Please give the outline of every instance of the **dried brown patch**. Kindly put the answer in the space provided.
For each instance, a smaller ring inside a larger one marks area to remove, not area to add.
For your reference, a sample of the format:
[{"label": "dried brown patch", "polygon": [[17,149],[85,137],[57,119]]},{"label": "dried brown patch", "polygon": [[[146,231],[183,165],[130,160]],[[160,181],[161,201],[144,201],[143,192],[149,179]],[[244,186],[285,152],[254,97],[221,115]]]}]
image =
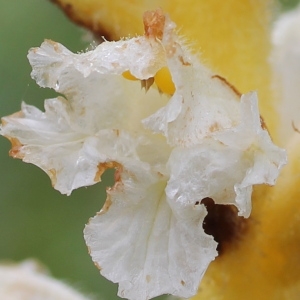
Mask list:
[{"label": "dried brown patch", "polygon": [[115,136],[119,137],[120,133],[119,129],[113,129],[113,132],[117,135]]},{"label": "dried brown patch", "polygon": [[122,165],[116,162],[105,162],[103,163],[99,163],[97,167],[98,170],[97,171],[94,178],[94,181],[97,182],[101,181],[101,177],[102,175],[107,169],[114,168],[117,170],[122,170]]},{"label": "dried brown patch", "polygon": [[102,268],[101,267],[98,263],[94,261],[94,265],[101,271]]},{"label": "dried brown patch", "polygon": [[87,247],[89,256],[90,254],[91,256],[91,249],[88,245]]},{"label": "dried brown patch", "polygon": [[47,172],[50,178],[52,185],[52,186],[56,186],[55,185],[57,181],[57,178],[56,171],[53,167],[52,169],[48,170],[48,172]]},{"label": "dried brown patch", "polygon": [[151,280],[151,276],[150,275],[146,275],[146,280],[148,284]]},{"label": "dried brown patch", "polygon": [[163,36],[163,32],[165,24],[165,14],[164,16],[162,9],[158,9],[154,11],[148,11],[144,13],[143,18],[145,34],[145,36],[153,38],[156,38],[161,40]]},{"label": "dried brown patch", "polygon": [[229,247],[236,246],[238,242],[242,239],[243,235],[246,231],[249,220],[238,216],[238,212],[236,207],[232,205],[223,205],[215,204],[211,198],[204,198],[200,203],[204,204],[208,212],[208,213],[204,220],[203,224],[203,228],[206,234],[212,235],[218,244],[217,249],[221,256]]},{"label": "dried brown patch", "polygon": [[112,201],[110,195],[108,194],[105,202],[101,210],[99,210],[101,211],[97,213],[97,215],[101,215],[107,212],[109,209],[112,203]]},{"label": "dried brown patch", "polygon": [[214,132],[220,130],[220,125],[216,122],[214,123],[209,127],[209,131],[212,132]]},{"label": "dried brown patch", "polygon": [[[16,112],[8,116],[8,118],[22,118],[24,117],[24,113],[21,111],[17,111],[19,112]],[[2,125],[5,126],[8,122],[4,119],[6,118],[1,118]]]},{"label": "dried brown patch", "polygon": [[295,125],[293,120],[292,123],[292,127],[295,132],[300,133],[300,131]]},{"label": "dried brown patch", "polygon": [[141,86],[142,90],[144,88],[146,92],[148,91],[153,84],[154,82],[154,77],[151,77],[145,80],[141,80]]},{"label": "dried brown patch", "polygon": [[182,64],[182,65],[186,66],[190,66],[192,64],[188,62],[184,60],[185,59],[181,56],[179,56],[179,59]]},{"label": "dried brown patch", "polygon": [[61,51],[60,47],[59,49],[59,44],[56,42],[52,40],[48,39],[45,40],[45,41],[53,46],[55,52],[60,53]]},{"label": "dried brown patch", "polygon": [[11,143],[11,149],[9,151],[9,156],[13,157],[14,158],[23,159],[24,157],[24,153],[21,152],[23,145],[17,138],[5,136]]},{"label": "dried brown patch", "polygon": [[183,280],[181,280],[181,285],[184,286],[185,285],[185,281]]},{"label": "dried brown patch", "polygon": [[241,97],[242,94],[238,91],[236,87],[235,87],[230,83],[223,77],[219,75],[214,75],[211,77],[212,79],[216,78],[223,82],[226,85],[239,97]]}]

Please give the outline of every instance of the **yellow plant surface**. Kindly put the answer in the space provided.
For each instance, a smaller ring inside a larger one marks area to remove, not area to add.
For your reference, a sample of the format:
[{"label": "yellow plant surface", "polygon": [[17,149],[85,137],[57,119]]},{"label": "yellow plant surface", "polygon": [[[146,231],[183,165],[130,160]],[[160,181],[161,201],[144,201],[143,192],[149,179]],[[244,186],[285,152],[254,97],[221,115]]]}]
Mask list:
[{"label": "yellow plant surface", "polygon": [[[258,90],[261,114],[272,137],[276,141],[278,115],[275,112],[275,98],[271,91],[271,74],[268,61],[270,49],[270,23],[274,8],[271,0],[256,1],[250,0],[195,0],[149,1],[127,0],[112,1],[94,0],[55,0],[74,21],[91,29],[95,34],[102,35],[109,39],[118,39],[129,35],[142,34],[141,15],[147,10],[161,7],[181,27],[180,32],[186,39],[188,46],[201,55],[201,60],[217,74],[223,77],[242,93],[252,90]],[[294,139],[287,145],[289,162],[283,171],[275,187],[256,187],[253,196],[253,211],[249,220],[246,220],[242,233],[236,235],[236,239],[227,244],[225,249],[210,266],[200,286],[199,293],[194,299],[273,299],[300,299],[300,266],[299,262],[300,244],[300,215],[298,210],[300,162],[298,151],[300,144],[300,135],[296,132]],[[164,86],[159,87],[162,92],[172,93],[172,86]],[[131,79],[131,74],[124,74]]]},{"label": "yellow plant surface", "polygon": [[132,0],[107,1],[103,0],[52,0],[60,5],[68,16],[77,23],[90,29],[98,35],[102,35],[107,39],[117,40],[121,37],[133,36],[137,34],[143,34],[143,28],[141,22],[141,17],[146,10],[154,10],[161,7],[180,28],[180,33],[186,39],[187,45],[197,53],[201,53],[201,60],[217,74],[225,78],[242,93],[257,90],[259,95],[261,112],[275,141],[275,133],[276,119],[270,88],[270,71],[267,59],[270,49],[270,20],[272,13],[272,0],[255,1],[251,0],[229,0],[225,1],[215,0],[188,0],[184,1],[178,0],[150,0],[146,1]]}]

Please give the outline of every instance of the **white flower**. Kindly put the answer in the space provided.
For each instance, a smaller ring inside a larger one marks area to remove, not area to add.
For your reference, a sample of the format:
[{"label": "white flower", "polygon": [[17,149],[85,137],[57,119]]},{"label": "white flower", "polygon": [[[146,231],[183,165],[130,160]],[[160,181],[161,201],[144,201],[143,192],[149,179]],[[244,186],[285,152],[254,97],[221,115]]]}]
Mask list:
[{"label": "white flower", "polygon": [[52,278],[42,271],[42,269],[40,265],[34,261],[30,260],[26,260],[19,264],[0,264],[0,299],[7,300],[87,300],[92,299],[80,294],[64,283]]},{"label": "white flower", "polygon": [[300,102],[300,85],[299,85],[300,69],[300,5],[298,8],[282,15],[280,17],[275,23],[272,35],[273,49],[271,57],[271,62],[274,69],[275,79],[274,84],[282,101],[280,101],[280,107],[278,104],[278,109],[280,112],[280,120],[278,120],[280,131],[280,139],[282,144],[286,144],[294,132],[293,127],[298,128],[300,124],[299,120]]},{"label": "white flower", "polygon": [[[107,191],[107,200],[102,210],[89,223],[83,232],[93,260],[107,279],[119,283],[119,296],[131,299],[147,299],[166,293],[188,298],[196,293],[198,285],[208,266],[217,254],[215,240],[205,233],[202,227],[207,211],[201,200],[208,197],[220,204],[232,204],[237,207],[241,216],[248,217],[251,211],[252,184],[274,184],[280,169],[286,162],[286,152],[273,144],[266,130],[262,126],[257,105],[257,95],[253,92],[242,96],[226,80],[207,69],[182,44],[175,31],[175,24],[159,11],[145,14],[144,19],[146,31],[145,36],[116,42],[104,42],[94,50],[86,53],[74,54],[58,43],[46,40],[40,48],[31,49],[28,57],[33,68],[32,76],[40,86],[54,89],[65,96],[45,101],[45,113],[24,103],[20,113],[4,118],[1,133],[12,141],[11,155],[38,165],[50,175],[54,187],[63,193],[70,194],[73,189],[98,182],[106,168],[116,168],[115,185]],[[170,71],[175,89],[173,96],[158,93],[164,83],[157,75],[166,68]],[[148,92],[141,91],[136,81],[126,79],[129,73],[144,83]]]}]

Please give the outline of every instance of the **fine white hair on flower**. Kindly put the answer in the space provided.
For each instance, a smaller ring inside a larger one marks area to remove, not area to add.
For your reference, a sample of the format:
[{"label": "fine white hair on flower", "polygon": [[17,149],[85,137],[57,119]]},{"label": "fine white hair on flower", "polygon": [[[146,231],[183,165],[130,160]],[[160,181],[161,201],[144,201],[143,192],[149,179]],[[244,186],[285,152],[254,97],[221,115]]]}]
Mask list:
[{"label": "fine white hair on flower", "polygon": [[[183,46],[175,31],[176,25],[160,10],[144,14],[145,35],[117,42],[104,42],[92,51],[75,55],[58,43],[46,40],[40,48],[31,49],[28,56],[33,69],[32,76],[40,86],[54,89],[65,97],[45,100],[45,113],[25,103],[19,113],[3,118],[1,133],[12,141],[11,155],[37,165],[48,173],[54,187],[63,193],[70,194],[73,189],[97,183],[107,168],[116,168],[115,185],[107,190],[107,199],[103,208],[85,227],[84,236],[92,258],[103,276],[119,284],[119,296],[134,300],[145,300],[166,293],[186,298],[194,295],[209,264],[217,256],[216,241],[204,232],[203,223],[207,210],[200,200],[211,197],[217,204],[235,205],[240,216],[249,217],[251,210],[251,194],[253,184],[274,184],[281,168],[286,162],[286,152],[272,143],[270,136],[264,127],[258,111],[258,100],[255,92],[242,95],[221,76],[214,74]],[[158,77],[162,70],[170,75],[170,83],[167,76]],[[138,85],[139,80],[145,88],[146,94]]]}]

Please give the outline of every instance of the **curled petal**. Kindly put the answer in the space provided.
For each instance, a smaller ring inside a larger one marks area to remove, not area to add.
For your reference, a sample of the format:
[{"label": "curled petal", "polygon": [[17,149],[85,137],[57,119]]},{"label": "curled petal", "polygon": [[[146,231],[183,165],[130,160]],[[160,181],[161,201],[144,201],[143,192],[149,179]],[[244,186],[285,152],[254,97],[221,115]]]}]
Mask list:
[{"label": "curled petal", "polygon": [[117,182],[113,189],[108,191],[108,198],[102,211],[95,217],[91,219],[83,232],[93,260],[100,269],[102,275],[114,282],[119,282],[119,296],[134,300],[148,299],[166,293],[184,297],[189,297],[196,293],[200,281],[208,265],[216,255],[216,244],[211,237],[206,235],[202,228],[202,223],[206,213],[205,207],[201,205],[197,206],[181,207],[187,212],[183,215],[174,212],[166,197],[164,190],[166,185],[166,179],[156,175],[151,175],[150,169],[138,167],[140,171],[136,173],[126,170],[122,173],[121,181]]},{"label": "curled petal", "polygon": [[198,58],[189,53],[189,51],[183,47],[181,42],[175,32],[175,25],[171,21],[167,21],[165,26],[163,44],[166,49],[167,59],[167,65],[170,71],[176,90],[168,104],[143,121],[144,125],[155,132],[163,133],[167,138],[169,143],[173,146],[177,145],[184,146],[188,146],[198,144],[204,138],[215,132],[237,125],[240,121],[239,106],[239,98],[240,94],[223,78],[215,75],[200,63]]},{"label": "curled petal", "polygon": [[273,144],[267,131],[263,129],[261,123],[257,105],[257,98],[255,93],[250,93],[241,97],[241,110],[242,122],[236,127],[217,132],[209,138],[204,139],[200,144],[189,147],[178,147],[173,150],[168,163],[170,171],[170,179],[166,189],[168,196],[176,202],[187,203],[194,203],[207,197],[212,198],[217,204],[234,204],[239,210],[239,215],[246,217],[250,216],[251,208],[251,194],[253,185],[263,183],[273,185],[277,177],[282,166],[286,164],[286,152]]},{"label": "curled petal", "polygon": [[45,104],[45,113],[32,106],[23,103],[22,110],[19,114],[3,118],[3,125],[1,129],[1,134],[6,136],[13,140],[17,140],[19,144],[17,149],[12,152],[15,157],[21,158],[26,162],[35,164],[45,171],[50,176],[54,188],[65,194],[70,194],[73,189],[94,184],[100,180],[97,175],[99,170],[98,165],[105,162],[115,160],[122,162],[122,157],[127,159],[132,158],[136,158],[135,150],[136,140],[124,131],[114,130],[103,130],[92,136],[87,136],[84,134],[73,130],[68,113],[69,107],[67,102],[62,98],[47,100]]}]

